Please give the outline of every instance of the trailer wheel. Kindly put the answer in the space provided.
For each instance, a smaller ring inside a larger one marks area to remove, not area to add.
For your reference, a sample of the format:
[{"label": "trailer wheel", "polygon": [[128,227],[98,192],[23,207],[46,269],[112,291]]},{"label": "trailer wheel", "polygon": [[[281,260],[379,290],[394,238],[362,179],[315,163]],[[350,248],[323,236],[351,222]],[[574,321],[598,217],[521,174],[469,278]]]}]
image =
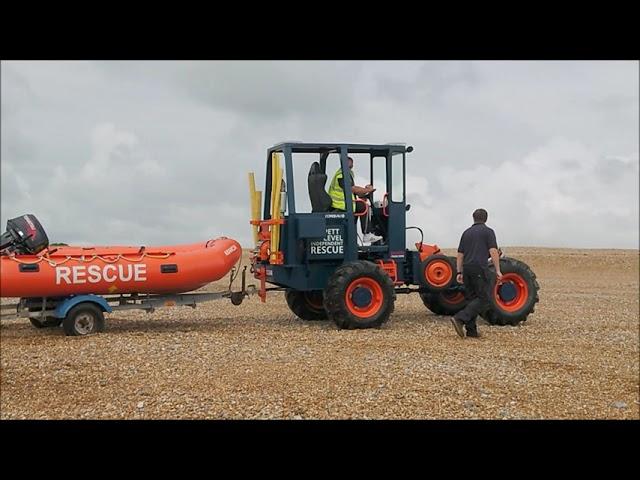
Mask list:
[{"label": "trailer wheel", "polygon": [[230,298],[231,302],[233,305],[238,306],[242,304],[244,297],[244,293],[242,292],[232,292]]},{"label": "trailer wheel", "polygon": [[489,323],[496,325],[515,325],[526,320],[528,315],[534,312],[535,305],[539,300],[538,292],[540,288],[534,272],[524,262],[511,258],[502,257],[499,262],[503,277],[501,285],[496,284],[495,268],[491,265],[490,299],[491,305],[490,309],[480,315]]},{"label": "trailer wheel", "polygon": [[429,310],[438,315],[446,315],[450,316],[455,314],[462,310],[468,303],[463,292],[457,289],[434,293],[430,292],[420,292],[419,294],[424,304]]},{"label": "trailer wheel", "polygon": [[285,293],[285,297],[288,305],[292,312],[298,317],[304,320],[311,321],[327,319],[327,314],[323,304],[323,295],[321,290],[309,291],[300,291],[291,289],[287,289]]},{"label": "trailer wheel", "polygon": [[29,319],[32,325],[37,328],[46,328],[57,327],[61,325],[64,319],[48,316],[50,317],[46,317],[44,321],[40,319],[34,318]]},{"label": "trailer wheel", "polygon": [[340,329],[359,329],[379,327],[388,320],[393,311],[396,295],[393,284],[388,274],[373,263],[368,261],[357,261],[344,264],[337,268],[328,281],[324,297],[324,304],[329,318],[333,320]]},{"label": "trailer wheel", "polygon": [[99,307],[92,303],[85,302],[74,306],[63,320],[63,327],[64,331],[67,336],[82,336],[104,331],[104,316],[102,311]]}]

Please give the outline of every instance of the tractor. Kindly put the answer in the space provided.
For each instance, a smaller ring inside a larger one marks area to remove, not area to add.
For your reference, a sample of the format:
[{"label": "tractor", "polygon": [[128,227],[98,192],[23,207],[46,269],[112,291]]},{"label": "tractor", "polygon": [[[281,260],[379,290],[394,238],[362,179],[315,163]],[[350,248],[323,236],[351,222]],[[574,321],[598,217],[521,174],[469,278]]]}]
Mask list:
[{"label": "tractor", "polygon": [[[304,320],[331,320],[341,329],[377,328],[388,320],[394,309],[396,295],[418,293],[427,308],[438,315],[453,315],[466,305],[463,285],[456,282],[456,257],[444,255],[437,245],[423,243],[424,235],[420,227],[406,226],[406,212],[411,208],[406,202],[406,157],[414,148],[405,144],[364,144],[283,142],[268,149],[264,192],[256,190],[254,173],[249,173],[252,225],[255,247],[251,253],[251,272],[260,283],[258,295],[264,303],[268,291],[284,291],[287,304],[296,316]],[[491,307],[481,315],[490,324],[517,325],[533,313],[539,289],[535,274],[524,262],[501,255],[502,282],[497,282],[493,266],[488,267],[493,272]],[[359,241],[348,161],[350,155],[358,156],[356,172],[366,171],[366,161],[369,163],[370,184],[376,189],[377,197],[371,192],[366,203],[361,197],[354,200],[365,204],[364,214],[370,219],[372,232],[383,239],[368,245]],[[343,170],[346,211],[333,210],[326,183],[336,168]],[[295,190],[307,187],[311,211],[296,204]],[[417,229],[423,238],[409,250],[406,243],[407,229]],[[308,170],[307,185],[294,185],[294,168]]]}]

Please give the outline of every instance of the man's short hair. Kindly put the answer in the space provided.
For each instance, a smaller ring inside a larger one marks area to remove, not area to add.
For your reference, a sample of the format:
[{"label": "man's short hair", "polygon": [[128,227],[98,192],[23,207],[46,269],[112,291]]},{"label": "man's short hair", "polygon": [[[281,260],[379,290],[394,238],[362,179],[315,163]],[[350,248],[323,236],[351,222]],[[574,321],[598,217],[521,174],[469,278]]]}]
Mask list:
[{"label": "man's short hair", "polygon": [[473,213],[473,218],[475,222],[480,222],[484,223],[487,221],[488,215],[487,211],[484,209],[476,209]]}]

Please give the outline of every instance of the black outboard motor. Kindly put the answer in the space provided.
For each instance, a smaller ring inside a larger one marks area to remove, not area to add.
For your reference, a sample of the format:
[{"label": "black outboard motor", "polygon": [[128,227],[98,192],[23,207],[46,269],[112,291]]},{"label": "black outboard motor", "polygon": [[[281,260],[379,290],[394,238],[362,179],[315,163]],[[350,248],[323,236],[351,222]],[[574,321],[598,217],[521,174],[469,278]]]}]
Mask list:
[{"label": "black outboard motor", "polygon": [[48,247],[49,243],[48,237],[40,223],[33,214],[27,214],[7,221],[7,231],[0,236],[0,254],[6,255],[10,253],[23,254],[36,254]]}]

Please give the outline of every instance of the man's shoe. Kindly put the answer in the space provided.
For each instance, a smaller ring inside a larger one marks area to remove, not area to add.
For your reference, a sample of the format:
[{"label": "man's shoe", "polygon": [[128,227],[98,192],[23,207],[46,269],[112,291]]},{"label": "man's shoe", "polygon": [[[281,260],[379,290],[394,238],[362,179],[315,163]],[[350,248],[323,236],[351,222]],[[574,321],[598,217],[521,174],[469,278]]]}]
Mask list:
[{"label": "man's shoe", "polygon": [[476,330],[467,330],[466,335],[468,337],[475,338],[479,338],[481,337],[480,333]]},{"label": "man's shoe", "polygon": [[463,322],[459,320],[454,317],[451,317],[451,321],[457,334],[463,339],[465,335],[463,329]]},{"label": "man's shoe", "polygon": [[363,243],[375,243],[381,240],[384,237],[368,233],[363,235]]}]

